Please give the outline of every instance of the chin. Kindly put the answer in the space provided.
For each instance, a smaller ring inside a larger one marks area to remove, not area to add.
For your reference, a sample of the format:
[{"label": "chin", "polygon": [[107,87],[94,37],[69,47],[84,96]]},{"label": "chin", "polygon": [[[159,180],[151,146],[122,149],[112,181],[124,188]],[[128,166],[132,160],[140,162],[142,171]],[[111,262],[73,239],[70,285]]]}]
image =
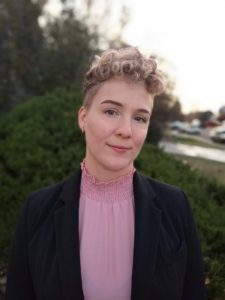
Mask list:
[{"label": "chin", "polygon": [[120,161],[120,159],[113,159],[115,160],[110,160],[112,161],[106,163],[105,166],[109,171],[111,170],[113,172],[119,172],[123,173],[123,172],[125,173],[129,171],[133,165],[133,162],[129,161]]}]

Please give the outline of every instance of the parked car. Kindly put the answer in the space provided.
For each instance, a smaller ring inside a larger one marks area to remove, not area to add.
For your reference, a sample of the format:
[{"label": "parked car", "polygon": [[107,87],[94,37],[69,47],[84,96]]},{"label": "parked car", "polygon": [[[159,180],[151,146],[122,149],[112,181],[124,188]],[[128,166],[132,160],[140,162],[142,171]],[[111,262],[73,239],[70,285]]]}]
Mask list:
[{"label": "parked car", "polygon": [[175,131],[182,133],[193,135],[197,135],[201,134],[201,129],[199,123],[193,122],[192,123],[177,121],[175,121],[170,124],[170,128]]},{"label": "parked car", "polygon": [[211,130],[209,136],[210,134],[210,137],[214,142],[225,143],[225,126],[223,125],[224,126],[219,126],[216,128]]},{"label": "parked car", "polygon": [[191,126],[186,127],[185,129],[185,133],[193,135],[200,135],[201,133],[201,128],[197,126],[189,125]]},{"label": "parked car", "polygon": [[170,129],[180,131],[186,126],[186,123],[185,123],[181,121],[175,121],[170,124]]}]

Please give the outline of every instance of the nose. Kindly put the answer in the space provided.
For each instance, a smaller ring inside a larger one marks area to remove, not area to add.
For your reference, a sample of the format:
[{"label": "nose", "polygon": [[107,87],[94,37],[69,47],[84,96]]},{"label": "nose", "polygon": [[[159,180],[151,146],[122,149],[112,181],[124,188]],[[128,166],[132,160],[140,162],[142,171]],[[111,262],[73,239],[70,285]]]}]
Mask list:
[{"label": "nose", "polygon": [[116,135],[117,135],[123,138],[130,138],[132,135],[132,133],[131,120],[127,119],[121,119],[116,129]]}]

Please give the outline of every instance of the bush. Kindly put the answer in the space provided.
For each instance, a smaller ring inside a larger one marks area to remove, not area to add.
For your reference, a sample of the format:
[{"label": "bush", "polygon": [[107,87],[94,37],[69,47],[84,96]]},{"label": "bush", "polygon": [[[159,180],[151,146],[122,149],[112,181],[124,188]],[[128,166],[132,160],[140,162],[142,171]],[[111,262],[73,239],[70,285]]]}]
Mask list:
[{"label": "bush", "polygon": [[153,120],[153,121],[150,122],[150,124],[148,132],[146,139],[146,142],[151,144],[158,145],[158,144],[161,140],[163,136],[163,132],[162,125],[158,122]]},{"label": "bush", "polygon": [[[43,186],[51,184],[68,176],[77,169],[84,155],[84,140],[77,125],[76,113],[81,102],[81,97],[79,91],[68,91],[60,89],[43,97],[36,98],[18,107],[0,120],[0,137],[1,141],[0,156],[0,175],[1,179],[0,198],[1,209],[0,214],[0,269],[6,265],[10,241],[21,206],[29,193]],[[208,300],[221,300],[225,298],[224,292],[225,288],[225,257],[224,253],[225,245],[225,213],[224,209],[225,187],[191,170],[189,166],[183,164],[172,156],[164,153],[155,146],[146,144],[135,164],[139,170],[146,174],[155,178],[178,186],[185,190],[191,202],[198,226],[202,243],[206,272]]]},{"label": "bush", "polygon": [[83,155],[84,143],[83,138],[77,125],[76,112],[81,102],[81,97],[79,92],[68,92],[64,90],[58,90],[53,93],[39,98],[35,98],[24,104],[19,106],[13,111],[3,118],[0,123],[0,137],[1,141],[0,156],[0,175],[1,179],[0,200],[1,209],[0,212],[0,266],[5,263],[8,252],[8,247],[10,243],[12,229],[14,228],[22,204],[29,193],[43,186],[51,184],[65,178],[78,168]]}]

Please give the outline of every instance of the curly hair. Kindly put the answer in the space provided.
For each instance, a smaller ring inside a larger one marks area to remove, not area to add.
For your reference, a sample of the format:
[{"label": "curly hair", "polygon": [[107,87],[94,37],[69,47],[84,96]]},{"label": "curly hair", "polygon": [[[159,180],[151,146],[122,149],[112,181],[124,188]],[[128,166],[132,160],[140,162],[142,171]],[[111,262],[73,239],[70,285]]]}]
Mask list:
[{"label": "curly hair", "polygon": [[101,56],[96,56],[89,69],[86,73],[83,81],[84,105],[89,105],[94,95],[102,83],[114,77],[118,77],[124,79],[128,79],[134,82],[144,82],[148,93],[154,96],[158,94],[162,93],[165,88],[165,78],[161,72],[157,68],[157,63],[153,57],[148,58],[142,55],[137,48],[133,47],[126,47],[118,50],[110,49],[103,52]]}]

